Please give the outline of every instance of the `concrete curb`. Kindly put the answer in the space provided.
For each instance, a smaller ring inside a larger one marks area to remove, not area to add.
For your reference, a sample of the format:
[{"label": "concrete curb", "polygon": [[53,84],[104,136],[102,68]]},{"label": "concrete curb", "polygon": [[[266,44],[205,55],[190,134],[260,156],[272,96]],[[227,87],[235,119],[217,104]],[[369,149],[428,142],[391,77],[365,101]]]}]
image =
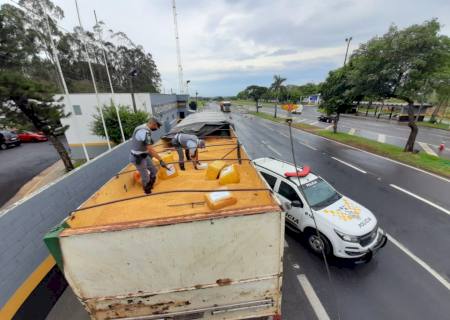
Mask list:
[{"label": "concrete curb", "polygon": [[55,180],[59,177],[65,174],[65,168],[61,159],[42,171],[28,182],[20,188],[18,192],[0,208],[0,210],[6,209],[8,207],[33,192],[51,182]]}]

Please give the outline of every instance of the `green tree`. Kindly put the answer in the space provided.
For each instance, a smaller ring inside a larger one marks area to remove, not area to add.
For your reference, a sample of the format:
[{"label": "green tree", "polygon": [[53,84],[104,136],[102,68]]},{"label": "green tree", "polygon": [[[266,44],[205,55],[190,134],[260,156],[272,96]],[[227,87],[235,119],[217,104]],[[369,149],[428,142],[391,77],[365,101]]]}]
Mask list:
[{"label": "green tree", "polygon": [[[282,96],[286,89],[284,85],[283,84],[286,80],[286,78],[283,78],[279,75],[274,75],[273,80],[273,81],[270,87],[270,91],[272,91],[277,100],[277,102],[282,102],[279,100],[283,97]],[[276,119],[277,115],[277,103],[275,106],[274,116]]]},{"label": "green tree", "polygon": [[262,86],[252,85],[250,86],[248,86],[244,91],[246,96],[254,101],[255,101],[256,108],[256,112],[258,112],[259,108],[258,107],[258,103],[259,101],[262,97],[268,90],[268,88]]},{"label": "green tree", "polygon": [[39,52],[38,36],[35,29],[30,28],[30,22],[24,12],[16,7],[5,4],[0,9],[0,113],[5,116],[5,121],[9,126],[26,127],[32,124],[35,129],[44,133],[52,143],[68,171],[74,169],[66,149],[56,136],[55,129],[61,126],[60,119],[69,116],[63,112],[63,105],[55,103],[52,97],[56,90],[52,84],[44,79],[40,81],[35,78],[30,70],[40,61]]},{"label": "green tree", "polygon": [[321,108],[325,110],[326,114],[330,116],[334,114],[333,127],[334,134],[337,132],[337,127],[340,116],[340,114],[350,109],[355,98],[355,94],[351,83],[350,84],[349,74],[346,69],[346,66],[330,72],[326,80],[321,86],[321,96],[322,100],[321,104]]},{"label": "green tree", "polygon": [[62,143],[57,137],[55,131],[60,126],[60,119],[68,116],[69,114],[64,113],[64,106],[60,104],[56,104],[53,99],[54,88],[48,86],[32,80],[28,79],[16,72],[6,71],[0,69],[0,113],[4,114],[9,121],[20,124],[25,119],[32,123],[36,130],[41,131],[47,136],[59,155],[68,171],[73,170],[73,165],[67,151]]},{"label": "green tree", "polygon": [[408,125],[411,131],[404,149],[409,152],[413,151],[414,143],[418,132],[414,110],[414,102],[419,98],[419,94],[428,94],[425,89],[431,88],[428,84],[448,60],[450,53],[448,37],[439,34],[441,26],[436,19],[418,25],[413,25],[402,30],[398,29],[395,25],[391,26],[388,32],[381,37],[376,37],[359,47],[352,55],[349,64],[351,82],[354,87],[355,94],[359,95],[375,97],[380,99],[395,98],[405,101],[408,105]]},{"label": "green tree", "polygon": [[[128,106],[120,105],[118,107],[124,133],[126,139],[131,138],[135,127],[144,123],[148,120],[148,113],[141,111],[133,112]],[[117,144],[122,143],[120,129],[116,112],[115,106],[112,104],[108,106],[104,105],[102,108],[104,117],[110,140]],[[99,109],[97,110],[97,114],[93,116],[94,120],[91,124],[91,132],[98,136],[106,137],[103,126]]]},{"label": "green tree", "polygon": [[449,104],[450,100],[450,58],[447,62],[446,66],[442,66],[441,70],[439,71],[431,81],[431,85],[434,89],[433,97],[432,99],[435,104],[435,108],[433,112],[429,121],[432,123],[436,123],[436,118],[440,111],[442,107],[446,108]]}]

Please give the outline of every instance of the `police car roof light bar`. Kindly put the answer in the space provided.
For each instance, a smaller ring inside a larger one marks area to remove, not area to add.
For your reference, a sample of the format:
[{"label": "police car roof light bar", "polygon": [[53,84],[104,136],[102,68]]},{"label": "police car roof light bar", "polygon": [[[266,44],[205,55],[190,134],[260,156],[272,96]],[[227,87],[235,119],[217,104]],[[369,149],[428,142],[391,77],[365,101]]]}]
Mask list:
[{"label": "police car roof light bar", "polygon": [[302,170],[295,172],[285,172],[285,177],[304,177],[308,175],[311,171],[310,167],[308,166],[304,166],[302,169]]}]

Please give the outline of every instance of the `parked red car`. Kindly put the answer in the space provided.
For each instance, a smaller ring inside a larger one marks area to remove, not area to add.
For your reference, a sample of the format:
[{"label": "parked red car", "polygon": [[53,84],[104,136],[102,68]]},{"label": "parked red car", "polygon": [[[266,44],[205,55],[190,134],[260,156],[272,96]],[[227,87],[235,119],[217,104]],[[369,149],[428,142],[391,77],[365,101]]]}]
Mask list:
[{"label": "parked red car", "polygon": [[34,142],[47,141],[48,139],[45,135],[38,133],[31,132],[27,131],[22,132],[18,133],[18,136],[21,142]]}]

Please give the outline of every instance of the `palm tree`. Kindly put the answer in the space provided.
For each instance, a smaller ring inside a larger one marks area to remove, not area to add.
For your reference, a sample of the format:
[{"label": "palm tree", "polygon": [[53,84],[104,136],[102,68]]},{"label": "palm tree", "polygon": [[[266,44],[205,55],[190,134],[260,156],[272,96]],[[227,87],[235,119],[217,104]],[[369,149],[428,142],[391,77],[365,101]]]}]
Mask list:
[{"label": "palm tree", "polygon": [[[270,87],[270,90],[275,93],[275,95],[278,103],[280,101],[280,97],[282,92],[284,91],[285,87],[283,84],[284,81],[286,81],[286,78],[283,78],[279,75],[274,75],[273,80],[273,82]],[[277,105],[276,103],[275,108],[274,116],[276,119],[277,115]]]}]

